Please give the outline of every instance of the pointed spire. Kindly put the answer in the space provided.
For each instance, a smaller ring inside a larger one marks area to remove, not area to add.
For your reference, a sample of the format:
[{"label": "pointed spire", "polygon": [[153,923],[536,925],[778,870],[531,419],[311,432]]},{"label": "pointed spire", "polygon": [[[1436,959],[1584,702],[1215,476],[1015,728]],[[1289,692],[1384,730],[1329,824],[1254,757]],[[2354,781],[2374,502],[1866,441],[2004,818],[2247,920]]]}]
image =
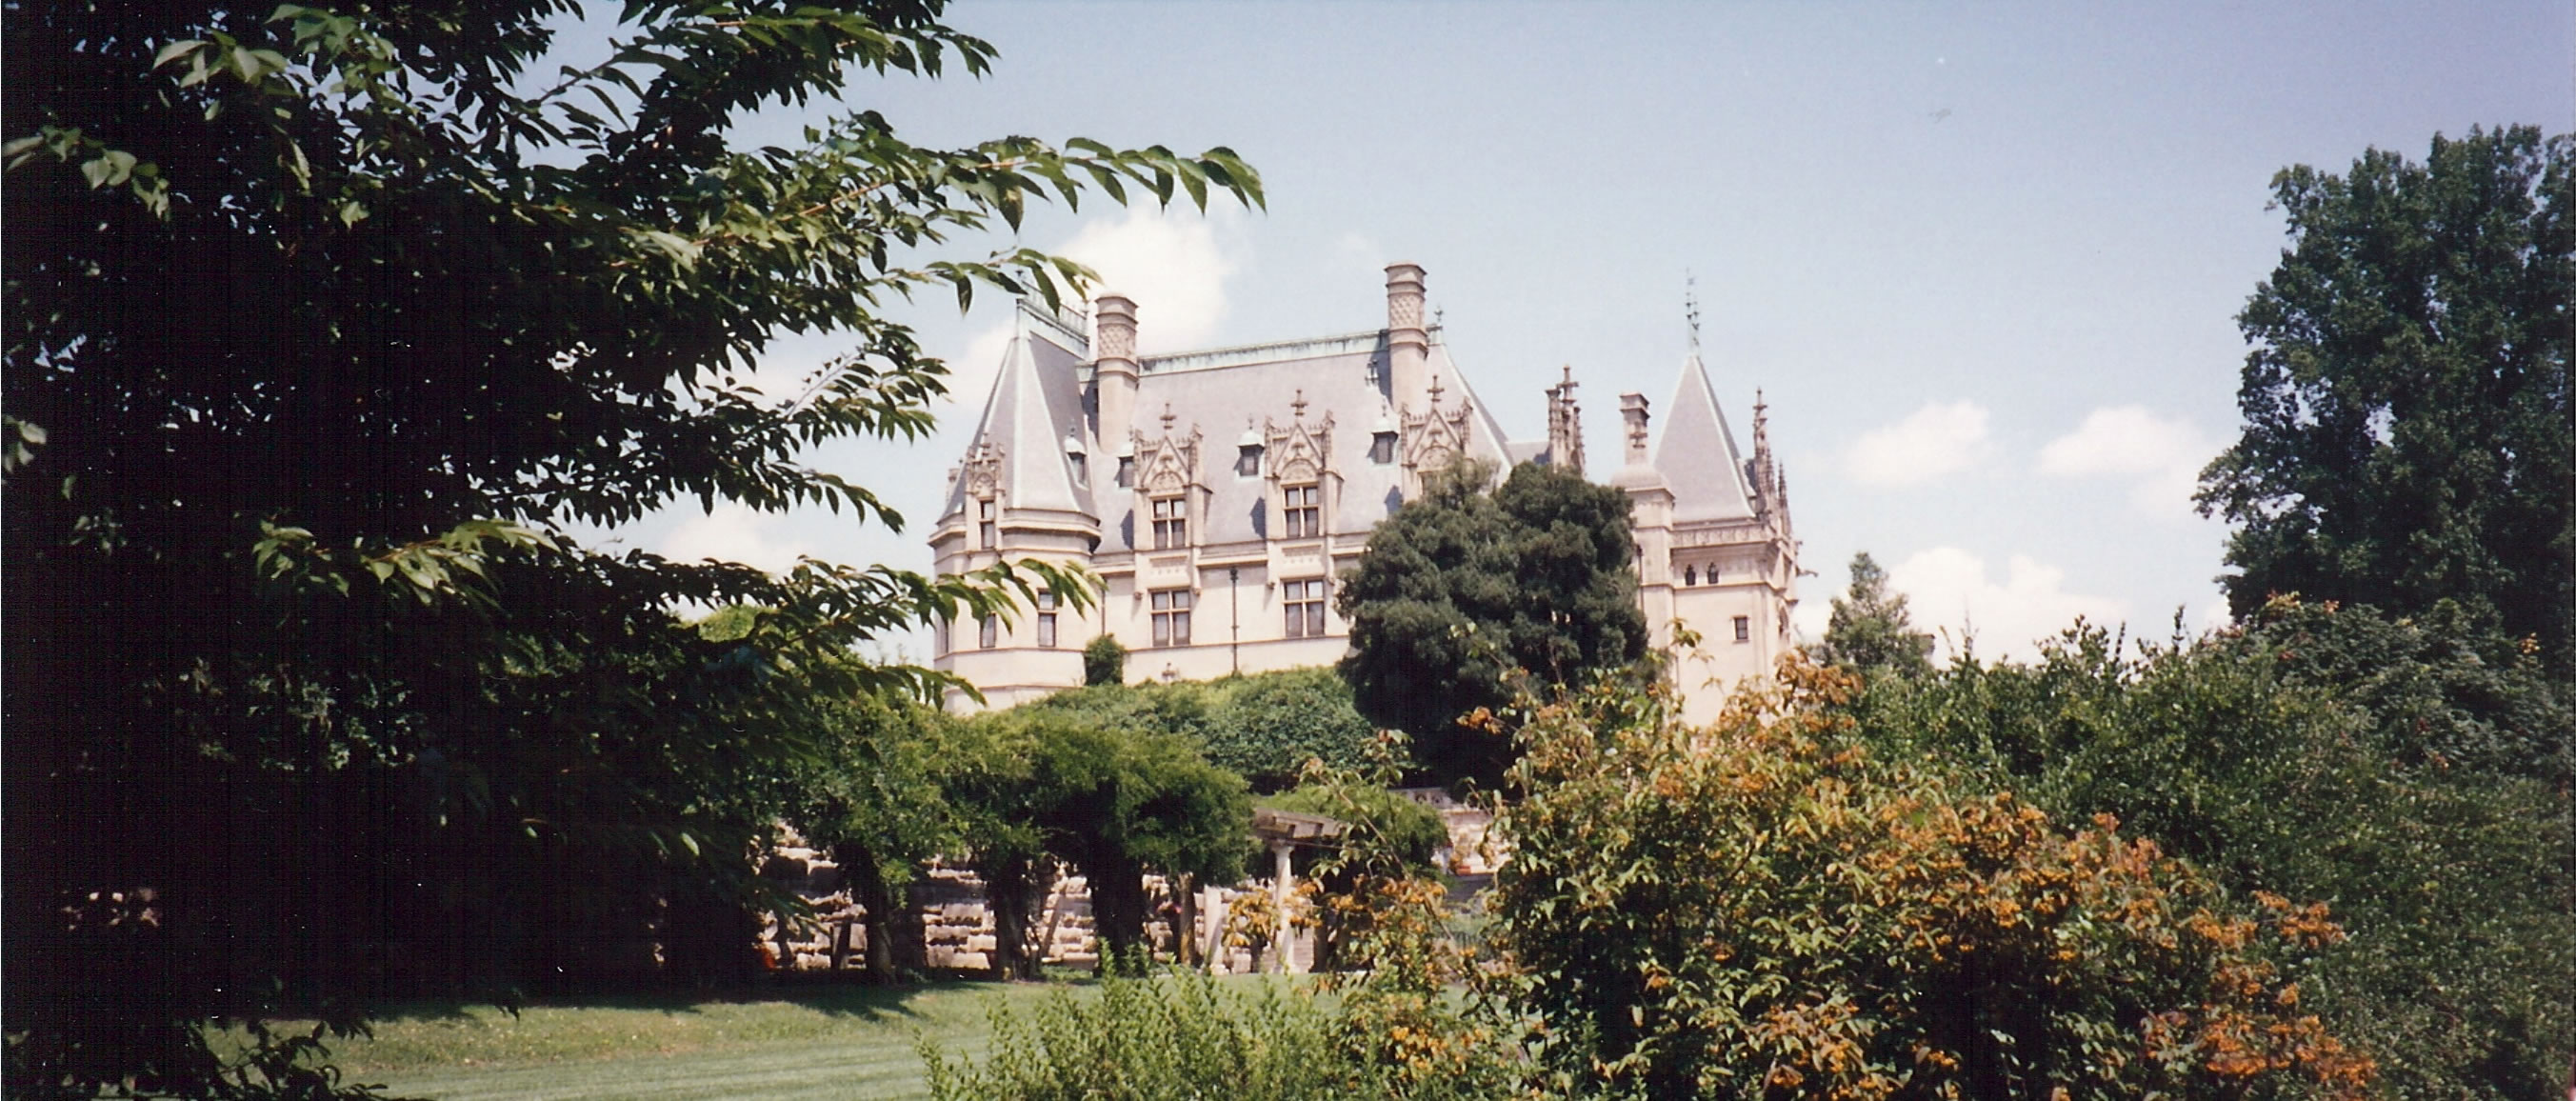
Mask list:
[{"label": "pointed spire", "polygon": [[1700,309],[1696,291],[1696,277],[1686,269],[1686,320],[1688,328],[1689,345],[1695,352],[1700,346]]}]

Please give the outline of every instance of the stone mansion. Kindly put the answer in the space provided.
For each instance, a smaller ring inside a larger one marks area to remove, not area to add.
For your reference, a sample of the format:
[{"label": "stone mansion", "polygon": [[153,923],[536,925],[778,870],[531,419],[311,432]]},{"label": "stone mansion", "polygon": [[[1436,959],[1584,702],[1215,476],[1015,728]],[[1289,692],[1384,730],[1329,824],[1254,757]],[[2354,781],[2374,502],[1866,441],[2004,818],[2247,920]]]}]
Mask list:
[{"label": "stone mansion", "polygon": [[[1355,564],[1374,525],[1419,491],[1423,478],[1466,456],[1503,468],[1527,460],[1586,470],[1572,370],[1546,392],[1547,438],[1509,441],[1426,316],[1422,267],[1389,265],[1383,328],[1258,345],[1139,357],[1137,303],[1112,294],[1097,299],[1088,323],[1025,302],[968,452],[950,473],[944,510],[930,538],[939,574],[963,573],[1007,556],[1085,565],[1107,586],[1088,612],[1046,602],[1012,620],[949,623],[936,632],[934,665],[977,685],[997,708],[1082,684],[1082,646],[1104,632],[1127,646],[1129,679],[1198,679],[1333,663],[1345,653],[1347,628],[1333,606],[1335,578]],[[1624,455],[1608,481],[1633,501],[1641,600],[1653,645],[1673,652],[1688,719],[1705,722],[1737,680],[1764,674],[1789,647],[1798,561],[1783,477],[1773,459],[1758,398],[1749,453],[1740,448],[1694,347],[1657,425],[1642,394],[1622,395]]]}]

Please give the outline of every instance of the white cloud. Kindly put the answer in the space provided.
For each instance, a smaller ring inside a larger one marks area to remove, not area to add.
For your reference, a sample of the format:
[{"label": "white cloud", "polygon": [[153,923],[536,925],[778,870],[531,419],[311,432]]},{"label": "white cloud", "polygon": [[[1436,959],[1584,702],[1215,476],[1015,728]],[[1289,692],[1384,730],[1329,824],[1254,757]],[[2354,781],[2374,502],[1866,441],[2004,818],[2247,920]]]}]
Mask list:
[{"label": "white cloud", "polygon": [[1005,322],[978,332],[969,342],[964,354],[944,360],[950,372],[946,382],[948,391],[943,401],[971,410],[980,410],[989,396],[1014,332],[1013,322]]},{"label": "white cloud", "polygon": [[720,501],[712,512],[687,517],[662,538],[657,552],[670,559],[692,562],[708,558],[747,565],[773,573],[782,573],[794,567],[799,557],[815,553],[810,543],[779,530],[788,525],[781,515],[758,512],[740,503]]},{"label": "white cloud", "polygon": [[2003,579],[1990,579],[1984,559],[1956,547],[1936,547],[1915,554],[1890,568],[1890,585],[1908,597],[1910,614],[1917,626],[1941,634],[1945,627],[1944,654],[1972,635],[1980,657],[2028,659],[2036,654],[2035,640],[2056,635],[2082,616],[2097,624],[2116,625],[2128,619],[2126,603],[2113,598],[2068,592],[2063,587],[2065,571],[2019,554],[2010,557]]},{"label": "white cloud", "polygon": [[2185,519],[2194,515],[2191,499],[2199,473],[2220,446],[2186,421],[2161,417],[2139,405],[2095,409],[2075,430],[2048,443],[2039,454],[2039,473],[2060,478],[2106,477],[2132,480],[2131,504],[2140,511],[2160,518]]},{"label": "white cloud", "polygon": [[1972,467],[1991,450],[1987,439],[1988,411],[1973,402],[1964,400],[1950,403],[1929,403],[1899,422],[1867,432],[1850,446],[1845,457],[1849,475],[1866,486],[1895,487],[1919,485]]},{"label": "white cloud", "polygon": [[1160,210],[1143,204],[1127,208],[1120,217],[1090,221],[1057,251],[1090,267],[1102,277],[1093,293],[1119,293],[1138,303],[1138,343],[1141,351],[1180,350],[1203,346],[1217,333],[1227,307],[1224,281],[1238,266],[1220,242],[1215,218],[1185,209]]}]

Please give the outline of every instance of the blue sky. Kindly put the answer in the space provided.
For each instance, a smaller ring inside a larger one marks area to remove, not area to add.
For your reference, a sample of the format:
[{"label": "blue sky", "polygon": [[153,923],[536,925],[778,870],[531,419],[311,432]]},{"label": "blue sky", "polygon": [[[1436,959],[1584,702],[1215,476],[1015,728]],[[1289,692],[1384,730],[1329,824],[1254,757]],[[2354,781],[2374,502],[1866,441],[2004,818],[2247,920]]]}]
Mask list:
[{"label": "blue sky", "polygon": [[[1854,550],[1870,550],[1915,600],[1917,621],[1976,632],[1980,652],[2016,654],[2081,613],[2164,635],[2178,606],[2195,629],[2216,621],[2224,526],[2190,514],[2189,477],[2232,436],[2242,343],[2231,319],[2279,257],[2283,224],[2266,206],[2272,173],[2293,162],[2340,169],[2371,145],[2421,158],[2433,134],[2518,122],[2564,131],[2576,113],[2576,8],[2549,3],[2271,5],[1919,4],[959,3],[950,20],[1002,52],[987,79],[856,78],[839,103],[764,114],[737,129],[743,144],[793,143],[799,127],[844,109],[877,109],[914,142],[956,145],[1005,134],[1236,149],[1265,174],[1269,211],[1160,216],[1103,205],[1033,216],[1017,243],[1074,252],[1140,303],[1141,342],[1159,351],[1358,330],[1383,324],[1382,265],[1422,263],[1453,354],[1516,437],[1542,435],[1541,389],[1570,364],[1582,386],[1591,455],[1614,456],[1617,395],[1633,389],[1662,404],[1685,354],[1684,272],[1697,276],[1702,353],[1740,435],[1757,387],[1767,394],[1805,560],[1801,624],[1818,631]],[[811,457],[880,491],[912,521],[900,535],[821,512],[768,516],[687,504],[617,534],[631,545],[780,566],[798,554],[929,568],[924,535],[998,355],[1004,307],[927,300],[903,313],[961,376],[936,441],[834,444]],[[837,350],[828,337],[781,341],[763,371],[790,377]]]}]

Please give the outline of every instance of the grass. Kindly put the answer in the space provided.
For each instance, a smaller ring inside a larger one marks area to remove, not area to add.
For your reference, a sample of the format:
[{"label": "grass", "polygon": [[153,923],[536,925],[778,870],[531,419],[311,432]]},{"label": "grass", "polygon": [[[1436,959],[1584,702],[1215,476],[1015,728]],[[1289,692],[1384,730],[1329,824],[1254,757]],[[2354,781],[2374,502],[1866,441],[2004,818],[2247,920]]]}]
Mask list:
[{"label": "grass", "polygon": [[[783,986],[719,995],[617,996],[530,1004],[515,1016],[488,1005],[441,1002],[390,1006],[375,1019],[373,1038],[336,1041],[330,1045],[346,1082],[381,1084],[391,1096],[449,1101],[640,1099],[716,1099],[920,1098],[929,1095],[917,1044],[926,1039],[949,1053],[984,1054],[990,1011],[997,1001],[1020,1013],[1068,984],[1082,997],[1092,988],[1086,981],[1035,984],[944,982],[894,989],[844,985]],[[1220,980],[1230,986],[1281,981],[1259,975]]]},{"label": "grass", "polygon": [[766,989],[723,996],[631,996],[528,1005],[516,1017],[487,1005],[428,1003],[390,1007],[374,1024],[374,1037],[332,1044],[344,1081],[383,1084],[391,1095],[452,1101],[483,1099],[903,1098],[928,1096],[916,1043],[924,1038],[948,1050],[982,1053],[989,1009],[997,999],[1019,1009],[1046,995],[1051,985],[948,982],[893,990],[839,985]]}]

